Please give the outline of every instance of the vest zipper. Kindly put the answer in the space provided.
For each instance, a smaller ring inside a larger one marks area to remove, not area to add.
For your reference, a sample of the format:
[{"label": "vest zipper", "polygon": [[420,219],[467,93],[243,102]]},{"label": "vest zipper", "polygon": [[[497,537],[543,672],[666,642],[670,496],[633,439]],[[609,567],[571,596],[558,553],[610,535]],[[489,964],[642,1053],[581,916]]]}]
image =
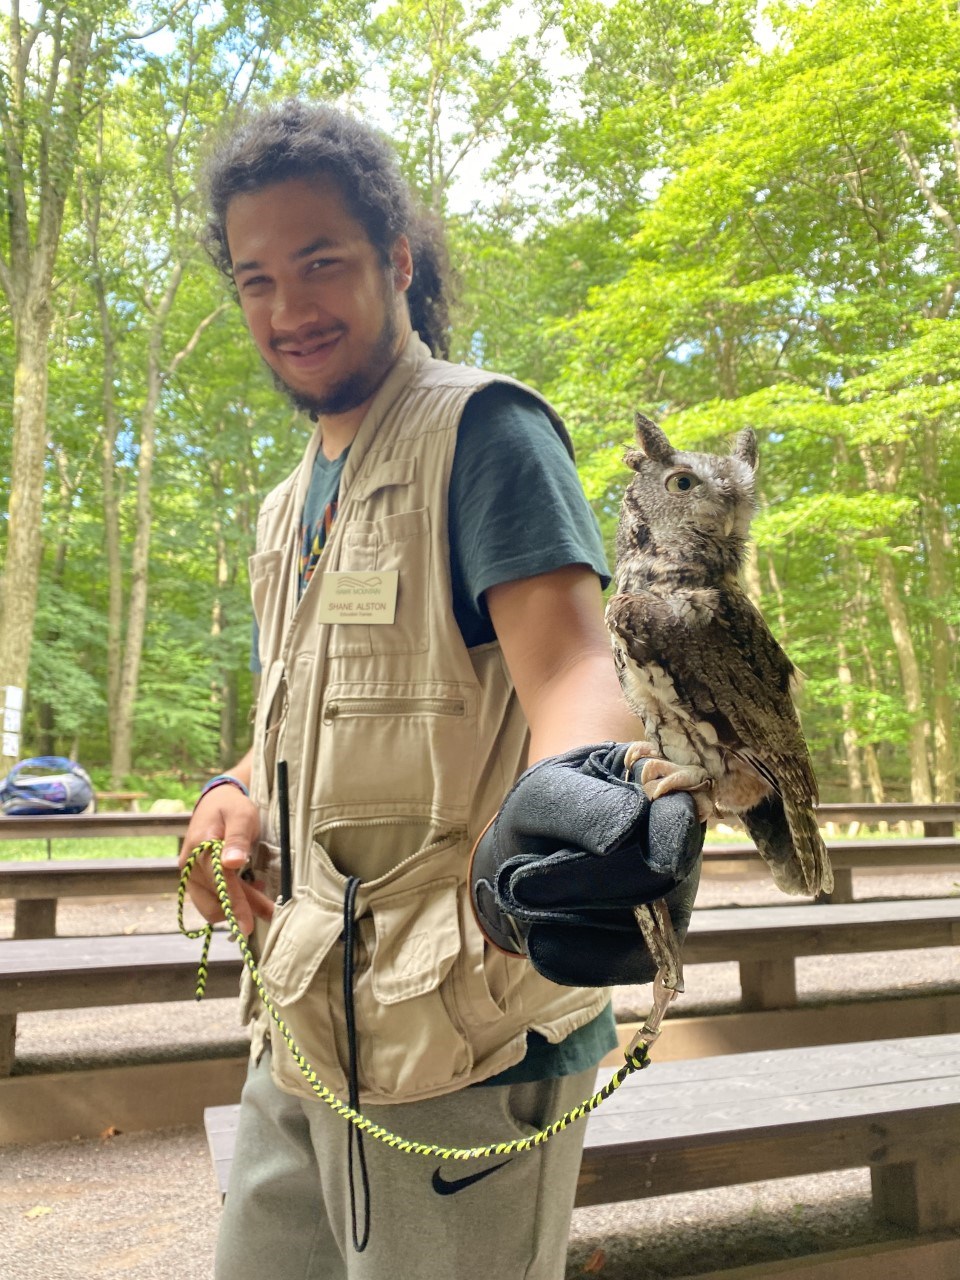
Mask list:
[{"label": "vest zipper", "polygon": [[[395,866],[389,874],[392,876],[403,869],[414,864],[446,844],[463,839],[467,836],[468,828],[455,826],[441,833],[422,849],[410,855]],[[394,827],[402,824],[402,819],[393,816],[366,818],[359,822],[353,819],[340,819],[327,822],[314,831],[314,838],[322,844],[324,834],[328,831],[346,827]]]},{"label": "vest zipper", "polygon": [[323,721],[327,723],[340,716],[381,716],[419,714],[462,716],[466,715],[466,704],[464,699],[433,697],[401,698],[339,698],[329,702],[323,710]]}]

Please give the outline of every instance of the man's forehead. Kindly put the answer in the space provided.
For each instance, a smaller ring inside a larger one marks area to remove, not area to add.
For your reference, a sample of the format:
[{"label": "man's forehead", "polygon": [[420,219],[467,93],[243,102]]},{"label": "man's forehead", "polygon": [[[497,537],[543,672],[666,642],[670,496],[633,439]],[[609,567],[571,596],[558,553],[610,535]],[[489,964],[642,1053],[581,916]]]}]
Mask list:
[{"label": "man's forehead", "polygon": [[225,218],[225,228],[231,252],[238,255],[232,266],[235,272],[260,264],[260,254],[279,252],[292,261],[360,239],[369,240],[365,230],[350,211],[336,182],[321,176],[312,178],[291,178],[251,191],[238,193],[228,202]]}]

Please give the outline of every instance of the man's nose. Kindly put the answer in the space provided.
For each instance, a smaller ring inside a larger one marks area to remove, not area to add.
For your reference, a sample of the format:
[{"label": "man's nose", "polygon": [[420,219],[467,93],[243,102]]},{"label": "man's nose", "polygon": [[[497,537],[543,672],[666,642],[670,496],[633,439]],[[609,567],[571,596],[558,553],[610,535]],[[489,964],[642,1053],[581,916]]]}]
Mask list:
[{"label": "man's nose", "polygon": [[321,314],[319,306],[309,289],[299,283],[278,284],[274,293],[271,320],[275,332],[292,333],[307,324],[316,323]]}]

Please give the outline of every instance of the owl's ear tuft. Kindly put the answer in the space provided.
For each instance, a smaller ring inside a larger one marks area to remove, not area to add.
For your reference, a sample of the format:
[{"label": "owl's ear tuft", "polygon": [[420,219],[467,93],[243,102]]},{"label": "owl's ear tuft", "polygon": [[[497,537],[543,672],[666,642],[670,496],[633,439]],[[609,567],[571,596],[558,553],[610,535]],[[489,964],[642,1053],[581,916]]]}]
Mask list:
[{"label": "owl's ear tuft", "polygon": [[758,458],[758,445],[756,435],[752,428],[747,427],[740,431],[736,437],[732,451],[732,456],[737,457],[748,465],[752,470],[756,469]]},{"label": "owl's ear tuft", "polygon": [[636,440],[640,452],[645,456],[653,460],[668,463],[674,458],[674,451],[663,431],[653,422],[638,412],[635,417]]},{"label": "owl's ear tuft", "polygon": [[646,454],[641,450],[633,448],[627,448],[624,453],[623,460],[625,465],[635,471],[640,470],[642,464],[646,459]]}]

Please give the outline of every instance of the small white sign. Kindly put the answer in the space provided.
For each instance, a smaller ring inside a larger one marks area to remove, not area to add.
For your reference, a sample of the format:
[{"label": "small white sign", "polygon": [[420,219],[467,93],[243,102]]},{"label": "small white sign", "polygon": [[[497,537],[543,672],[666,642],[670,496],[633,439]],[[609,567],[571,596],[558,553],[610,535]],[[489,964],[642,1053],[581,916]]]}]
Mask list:
[{"label": "small white sign", "polygon": [[3,731],[11,733],[19,733],[21,729],[21,711],[9,707],[5,707],[3,714]]},{"label": "small white sign", "polygon": [[398,569],[375,572],[332,571],[323,574],[320,586],[319,619],[325,623],[386,625],[395,621],[399,573]]},{"label": "small white sign", "polygon": [[15,686],[6,686],[4,702],[5,707],[17,710],[22,710],[23,706],[23,688]]},{"label": "small white sign", "polygon": [[17,758],[19,755],[19,735],[14,733],[8,733],[4,732],[2,736],[2,752],[0,752],[3,756]]}]

